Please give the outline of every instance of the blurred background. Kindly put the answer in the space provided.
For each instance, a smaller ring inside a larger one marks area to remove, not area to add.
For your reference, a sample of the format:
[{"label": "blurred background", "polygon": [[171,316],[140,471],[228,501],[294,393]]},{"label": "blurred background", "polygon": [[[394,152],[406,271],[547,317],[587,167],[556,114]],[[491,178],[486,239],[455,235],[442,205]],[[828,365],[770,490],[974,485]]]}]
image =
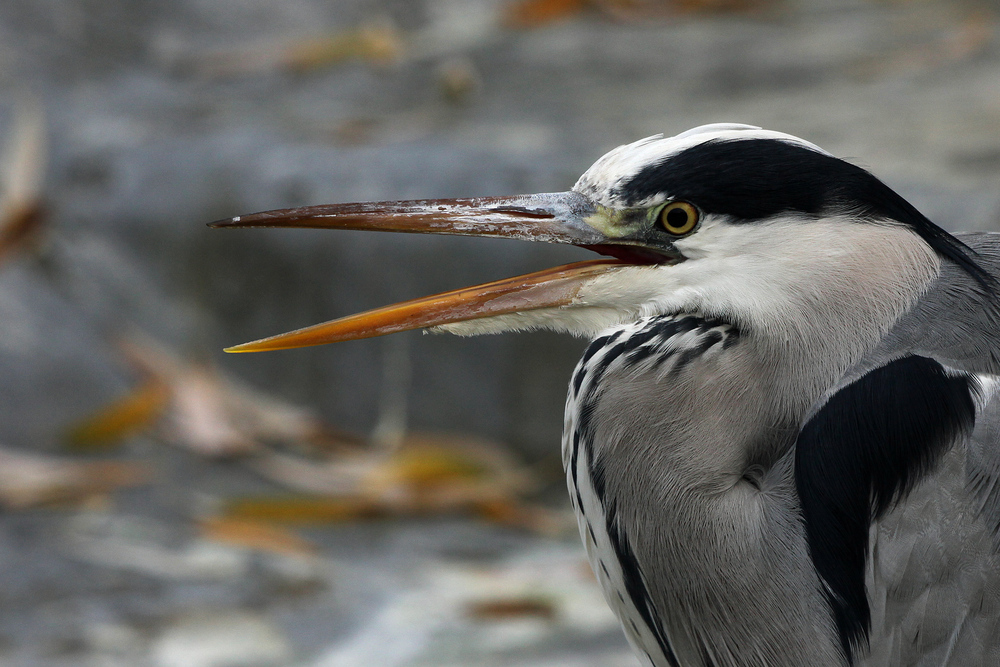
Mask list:
[{"label": "blurred background", "polygon": [[741,121],[799,135],[873,170],[946,229],[996,229],[1000,220],[1000,54],[996,2],[912,0],[4,0],[0,5],[0,666],[73,665],[181,667],[515,665],[636,665],[586,565],[565,495],[558,453],[565,385],[584,343],[545,332],[471,339],[412,334],[279,353],[226,356],[223,347],[388,303],[589,257],[584,251],[506,241],[301,230],[209,230],[210,220],[271,208],[344,201],[471,196],[565,190],[604,151],[654,133],[673,134],[707,122]]}]

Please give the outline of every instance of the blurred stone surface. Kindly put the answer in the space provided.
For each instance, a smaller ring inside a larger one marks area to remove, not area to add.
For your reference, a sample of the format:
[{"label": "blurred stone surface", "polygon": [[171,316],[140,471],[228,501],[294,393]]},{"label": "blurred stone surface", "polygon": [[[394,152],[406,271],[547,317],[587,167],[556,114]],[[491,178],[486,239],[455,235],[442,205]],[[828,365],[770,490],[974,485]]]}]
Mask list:
[{"label": "blurred stone surface", "polygon": [[[995,3],[787,0],[751,14],[675,14],[648,20],[615,22],[596,10],[531,30],[513,31],[499,25],[500,0],[308,0],[221,2],[197,0],[4,0],[0,7],[0,136],[10,129],[13,106],[27,94],[42,102],[51,134],[46,188],[47,232],[40,250],[0,263],[0,443],[23,448],[57,449],[68,424],[124,391],[136,380],[116,349],[115,338],[135,328],[296,403],[314,406],[331,424],[365,433],[374,427],[386,382],[407,382],[382,368],[403,346],[410,355],[408,415],[413,428],[474,432],[515,445],[527,458],[557,460],[566,381],[583,343],[546,333],[467,339],[406,333],[403,345],[383,339],[264,355],[224,356],[221,347],[367,308],[589,256],[584,251],[499,241],[291,230],[208,230],[206,221],[263,209],[338,201],[488,195],[566,189],[605,150],[640,137],[728,119],[795,133],[873,169],[945,228],[996,229],[1000,210],[1000,66]],[[361,641],[371,623],[412,595],[429,602],[450,569],[575,548],[573,540],[549,542],[465,522],[347,527],[314,531],[327,567],[320,586],[294,585],[257,556],[225,550],[245,575],[199,582],[130,567],[104,533],[103,552],[80,550],[77,511],[37,511],[0,516],[0,665],[151,664],[174,626],[196,609],[252,610],[289,648],[280,661],[318,665]],[[491,630],[456,622],[421,637],[400,664],[632,665],[621,635],[612,629],[569,630],[532,621]],[[126,454],[155,462],[162,474],[151,488],[118,494],[109,515],[160,528],[139,537],[183,565],[200,502],[269,488],[245,471],[137,439]],[[386,24],[400,35],[402,56],[395,65],[352,60],[295,72],[267,66],[219,77],[206,66],[221,54],[267,55],[273,47]],[[460,99],[442,88],[442,75],[458,64],[473,83]]]},{"label": "blurred stone surface", "polygon": [[[28,90],[43,100],[53,137],[47,192],[51,230],[42,283],[79,321],[80,336],[108,336],[134,325],[213,359],[240,376],[317,407],[335,423],[364,432],[375,422],[386,343],[378,340],[269,355],[224,357],[220,347],[385,303],[586,256],[583,251],[494,241],[306,231],[211,231],[201,224],[214,218],[269,208],[332,201],[481,195],[566,189],[595,158],[614,145],[656,132],[672,133],[706,121],[739,120],[796,133],[871,167],[948,227],[987,228],[996,223],[1000,166],[1000,71],[989,9],[948,3],[786,2],[751,15],[681,16],[616,24],[593,12],[536,30],[506,31],[496,21],[502,2],[434,0],[215,4],[188,0],[134,3],[106,0],[47,3],[12,0],[0,6],[1,64],[9,103]],[[552,455],[558,443],[562,386],[582,344],[544,334],[456,341],[410,333],[413,362],[410,419],[415,426],[477,431],[512,442],[533,457]],[[197,64],[220,52],[242,52],[348,30],[373,21],[390,22],[402,36],[402,60],[388,67],[353,61],[294,74],[270,70],[216,78],[200,75]],[[439,70],[459,56],[476,71],[478,89],[471,101],[455,106],[439,91]],[[56,437],[39,414],[2,421],[0,437],[22,445]],[[106,372],[70,380],[65,385],[95,398],[115,385]],[[110,366],[94,340],[74,365]],[[8,391],[43,396],[44,386],[22,381]],[[51,322],[48,335],[59,336],[69,324]]]},{"label": "blurred stone surface", "polygon": [[279,630],[260,615],[228,610],[203,611],[181,618],[168,627],[154,643],[152,651],[155,664],[159,667],[265,667],[286,664],[291,656],[287,641]]}]

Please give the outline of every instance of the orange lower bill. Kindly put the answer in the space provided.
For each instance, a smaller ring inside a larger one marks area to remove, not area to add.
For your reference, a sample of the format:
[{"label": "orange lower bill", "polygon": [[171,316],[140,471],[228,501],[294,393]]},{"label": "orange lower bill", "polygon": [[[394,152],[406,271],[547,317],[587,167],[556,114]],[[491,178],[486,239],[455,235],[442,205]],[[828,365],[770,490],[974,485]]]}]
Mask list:
[{"label": "orange lower bill", "polygon": [[271,351],[318,345],[379,336],[409,330],[432,327],[510,313],[546,308],[567,307],[572,305],[582,285],[599,275],[631,264],[615,259],[599,259],[565,265],[493,282],[403,302],[228,348],[224,351],[233,353]]}]

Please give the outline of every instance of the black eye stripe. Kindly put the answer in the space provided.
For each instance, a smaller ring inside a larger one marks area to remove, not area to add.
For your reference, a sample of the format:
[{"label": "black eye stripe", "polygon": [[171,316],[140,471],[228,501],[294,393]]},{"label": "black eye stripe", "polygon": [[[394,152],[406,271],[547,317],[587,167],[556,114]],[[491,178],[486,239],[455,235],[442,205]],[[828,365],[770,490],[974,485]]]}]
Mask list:
[{"label": "black eye stripe", "polygon": [[855,219],[888,218],[909,226],[940,254],[958,264],[987,289],[996,289],[997,283],[978,263],[974,253],[961,242],[930,221],[908,202],[874,176],[860,167],[807,147],[775,139],[708,140],[642,169],[631,178],[611,190],[610,197],[626,208],[655,197],[665,195],[694,203],[702,213],[727,216],[732,223],[750,223],[785,213],[796,213],[814,217],[826,215],[843,214]]}]

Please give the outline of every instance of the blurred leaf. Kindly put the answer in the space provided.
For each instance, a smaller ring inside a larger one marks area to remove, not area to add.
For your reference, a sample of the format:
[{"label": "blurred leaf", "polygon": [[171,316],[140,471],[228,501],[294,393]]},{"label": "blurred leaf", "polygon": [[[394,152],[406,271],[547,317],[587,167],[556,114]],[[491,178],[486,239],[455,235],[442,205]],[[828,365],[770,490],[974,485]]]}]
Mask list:
[{"label": "blurred leaf", "polygon": [[192,366],[187,368],[171,382],[172,402],[168,426],[174,439],[188,448],[206,456],[219,457],[247,454],[259,449],[260,443],[237,419],[228,401],[231,397],[227,392],[227,388],[209,368]]},{"label": "blurred leaf", "polygon": [[435,506],[453,507],[523,492],[537,483],[530,472],[514,464],[499,445],[459,436],[412,435],[405,438],[401,448],[390,452],[381,450],[352,453],[319,461],[273,453],[253,459],[247,463],[264,476],[291,489],[307,493],[379,500],[403,512],[406,505],[425,508]]},{"label": "blurred leaf", "polygon": [[308,541],[288,530],[266,522],[252,519],[228,517],[215,517],[200,521],[201,534],[204,538],[261,551],[298,555],[312,555],[316,548]]},{"label": "blurred leaf", "polygon": [[534,475],[513,463],[499,445],[458,436],[408,436],[400,449],[391,452],[373,451],[319,461],[275,454],[250,459],[247,464],[269,479],[306,495],[263,496],[235,499],[227,505],[225,516],[236,518],[293,523],[330,523],[392,517],[410,517],[462,513],[503,525],[545,534],[561,534],[576,525],[566,514],[523,502],[519,497],[536,486]]},{"label": "blurred leaf", "polygon": [[375,501],[358,498],[332,498],[309,496],[257,496],[231,499],[225,507],[225,516],[229,519],[262,521],[297,524],[333,523],[382,517],[386,515],[385,508]]},{"label": "blurred leaf", "polygon": [[529,617],[542,618],[548,620],[554,620],[556,616],[556,604],[551,600],[538,597],[521,597],[517,598],[474,601],[467,606],[467,614],[474,619],[482,621],[501,621]]},{"label": "blurred leaf", "polygon": [[43,187],[47,150],[45,119],[41,106],[34,102],[22,102],[15,110],[14,128],[0,167],[0,260],[23,248],[38,237],[44,220],[41,192]]},{"label": "blurred leaf", "polygon": [[20,509],[56,503],[78,503],[97,495],[101,495],[119,488],[144,484],[150,476],[149,468],[141,464],[117,461],[87,462],[39,456],[0,448],[0,504],[12,509]]},{"label": "blurred leaf", "polygon": [[303,71],[337,64],[350,59],[359,59],[378,65],[389,65],[399,60],[403,52],[403,44],[399,33],[390,23],[381,23],[362,26],[353,30],[305,40],[288,44],[280,61],[281,66],[290,70]]},{"label": "blurred leaf", "polygon": [[224,376],[211,366],[188,361],[162,345],[144,337],[134,336],[121,345],[125,355],[138,371],[164,387],[169,397],[167,408],[164,412],[164,426],[169,437],[178,444],[206,456],[221,457],[263,452],[265,442],[275,442],[310,451],[314,449],[329,450],[337,444],[357,444],[349,438],[327,427],[306,409],[281,401]]},{"label": "blurred leaf", "polygon": [[431,442],[412,442],[384,459],[383,464],[372,469],[364,481],[370,490],[379,493],[405,486],[414,490],[426,490],[460,481],[483,479],[491,473],[485,462],[460,449]]},{"label": "blurred leaf", "polygon": [[399,31],[388,21],[379,21],[359,26],[354,29],[306,38],[302,37],[255,44],[231,50],[189,57],[189,61],[195,71],[203,75],[218,77],[253,74],[262,74],[275,71],[302,72],[337,65],[348,61],[359,60],[378,66],[388,66],[401,60],[405,51],[405,45]]},{"label": "blurred leaf", "polygon": [[29,202],[25,207],[9,209],[3,213],[2,224],[0,228],[0,261],[26,247],[31,245],[40,235],[44,227],[45,214],[40,201]]},{"label": "blurred leaf", "polygon": [[370,473],[366,482],[370,488],[379,489],[385,486],[406,485],[418,489],[450,484],[456,481],[484,482],[510,492],[519,492],[534,484],[533,476],[511,458],[505,446],[499,443],[483,440],[472,436],[451,434],[420,433],[407,435],[402,446]]},{"label": "blurred leaf", "polygon": [[482,83],[480,74],[472,60],[465,56],[448,58],[437,67],[437,77],[439,90],[446,101],[455,105],[463,105],[469,102],[478,89],[482,88]]},{"label": "blurred leaf", "polygon": [[685,14],[710,14],[755,12],[780,4],[781,0],[591,0],[595,7],[613,19],[623,21],[638,21],[663,19]]},{"label": "blurred leaf", "polygon": [[95,413],[70,429],[68,436],[69,447],[74,450],[89,451],[112,448],[123,440],[153,427],[163,414],[168,404],[170,396],[168,387],[158,380],[148,380],[126,395],[105,406]]},{"label": "blurred leaf", "polygon": [[273,452],[268,452],[260,456],[247,460],[246,464],[258,473],[269,480],[297,492],[311,494],[335,496],[350,496],[358,493],[359,479],[374,463],[369,454],[353,454],[320,461]]},{"label": "blurred leaf", "polygon": [[890,45],[885,51],[861,57],[851,65],[852,73],[864,80],[888,76],[900,76],[931,72],[967,61],[979,55],[993,43],[997,24],[996,14],[981,7],[971,10],[960,5],[932,5],[912,23],[896,28],[900,34],[892,35],[893,39],[885,40]]},{"label": "blurred leaf", "polygon": [[978,10],[969,14],[946,40],[944,47],[944,57],[951,61],[962,61],[978,55],[990,45],[996,32],[996,16],[984,10]]},{"label": "blurred leaf", "polygon": [[514,0],[506,6],[504,13],[504,23],[510,27],[523,29],[541,27],[581,13],[590,6],[616,20],[636,21],[650,19],[660,19],[680,14],[745,12],[759,10],[776,4],[781,0]]},{"label": "blurred leaf", "polygon": [[672,5],[678,12],[693,13],[713,13],[742,12],[760,9],[770,5],[776,4],[776,0],[670,0],[668,4]]},{"label": "blurred leaf", "polygon": [[514,28],[534,28],[546,25],[572,16],[581,13],[587,4],[587,0],[516,0],[505,7],[503,20],[505,24]]},{"label": "blurred leaf", "polygon": [[477,513],[481,518],[494,523],[543,535],[558,536],[573,532],[576,527],[576,520],[569,512],[552,510],[539,505],[522,503],[508,499],[495,499],[478,503],[475,508]]}]

